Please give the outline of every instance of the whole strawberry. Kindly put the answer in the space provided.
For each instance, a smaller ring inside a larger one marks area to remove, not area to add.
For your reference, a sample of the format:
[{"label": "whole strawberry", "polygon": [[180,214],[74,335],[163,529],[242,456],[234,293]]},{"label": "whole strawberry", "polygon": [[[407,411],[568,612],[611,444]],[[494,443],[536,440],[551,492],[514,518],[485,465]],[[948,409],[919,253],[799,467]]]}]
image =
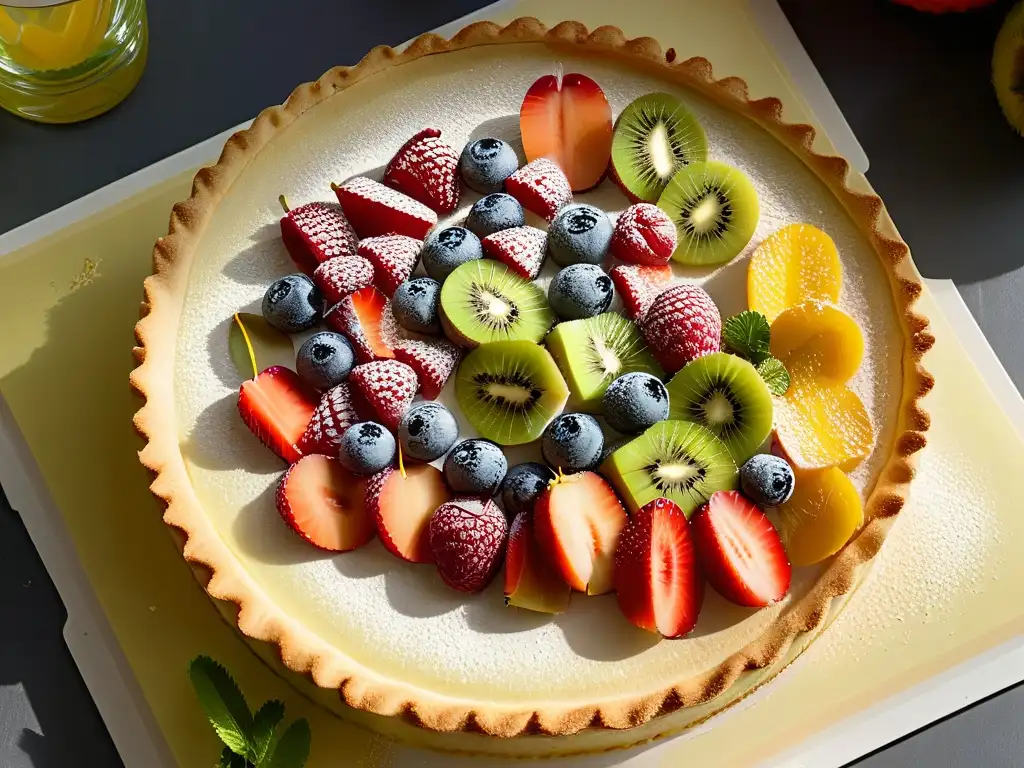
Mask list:
[{"label": "whole strawberry", "polygon": [[677,234],[675,225],[667,214],[655,205],[647,203],[641,203],[628,208],[620,214],[615,224],[610,245],[610,251],[616,258],[627,263],[656,266],[668,264],[677,243]]},{"label": "whole strawberry", "polygon": [[426,127],[407,141],[387,165],[384,176],[384,184],[398,190],[438,212],[444,214],[453,212],[458,205],[460,189],[458,179],[458,156],[453,148],[440,140],[441,130]]},{"label": "whole strawberry", "polygon": [[642,330],[647,345],[667,373],[675,373],[693,359],[720,350],[722,324],[720,312],[709,294],[697,285],[681,284],[670,288],[658,295],[643,318]]},{"label": "whole strawberry", "polygon": [[348,382],[353,392],[356,408],[364,413],[374,414],[377,419],[391,430],[396,429],[402,417],[413,401],[418,387],[417,373],[408,365],[397,360],[378,360],[357,366],[350,372]]},{"label": "whole strawberry", "polygon": [[436,509],[430,519],[428,531],[430,548],[442,580],[452,588],[466,592],[479,591],[489,584],[499,569],[504,555],[508,529],[505,516],[491,500],[483,501],[477,498],[460,498],[443,504]]}]

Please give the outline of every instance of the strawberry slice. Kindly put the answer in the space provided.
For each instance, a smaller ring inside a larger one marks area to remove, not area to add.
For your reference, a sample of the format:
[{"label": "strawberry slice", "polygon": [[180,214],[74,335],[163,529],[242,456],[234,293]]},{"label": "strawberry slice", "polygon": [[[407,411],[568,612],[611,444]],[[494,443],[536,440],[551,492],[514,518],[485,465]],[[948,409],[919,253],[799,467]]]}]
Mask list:
[{"label": "strawberry slice", "polygon": [[280,222],[283,242],[294,262],[306,275],[313,275],[315,269],[322,263],[335,258],[355,254],[358,243],[356,234],[338,203],[313,202],[286,211]]},{"label": "strawberry slice", "polygon": [[635,264],[659,266],[668,264],[677,245],[677,230],[671,218],[657,206],[647,203],[641,203],[628,208],[620,214],[616,221],[609,247],[613,256],[624,262]]},{"label": "strawberry slice", "polygon": [[431,516],[428,528],[429,543],[439,574],[444,582],[454,589],[466,592],[473,592],[483,589],[495,576],[504,554],[508,528],[505,516],[493,501],[476,498],[458,498],[440,505]]},{"label": "strawberry slice", "polygon": [[342,436],[349,427],[361,420],[355,408],[349,383],[343,382],[323,394],[297,446],[303,455],[316,454],[337,456]]},{"label": "strawberry slice", "polygon": [[561,78],[551,75],[540,77],[528,90],[520,109],[520,124],[524,150],[529,162],[543,157],[554,161],[564,172],[573,191],[584,191],[598,185],[609,167],[613,133],[611,108],[600,86],[590,78],[575,72]]},{"label": "strawberry slice", "polygon": [[457,169],[459,157],[452,147],[440,140],[441,130],[433,128],[427,128],[420,131],[406,142],[387,165],[384,175],[384,184],[398,190],[438,212],[444,214],[452,213],[458,206],[460,191]]},{"label": "strawberry slice", "polygon": [[366,492],[366,509],[375,522],[378,535],[385,548],[401,559],[415,563],[433,563],[433,555],[430,548],[428,530],[430,517],[439,506],[449,501],[451,495],[440,470],[429,464],[409,466],[404,477],[398,469],[389,466],[369,479]]},{"label": "strawberry slice", "polygon": [[515,517],[511,525],[505,567],[504,592],[506,606],[514,606],[545,613],[563,614],[569,605],[571,590],[552,565],[544,556],[535,538],[533,517],[530,511],[524,510]]},{"label": "strawberry slice", "polygon": [[364,504],[365,480],[351,474],[335,459],[320,455],[309,455],[301,458],[286,472],[279,484],[276,496],[277,509],[287,524],[305,540],[322,549],[337,552],[351,551],[370,541],[375,533],[373,521]]},{"label": "strawberry slice", "polygon": [[507,193],[516,198],[523,207],[550,222],[561,208],[572,201],[572,192],[569,183],[561,169],[553,162],[546,158],[539,158],[522,167],[505,180],[505,188]]},{"label": "strawberry slice", "polygon": [[561,576],[573,589],[593,595],[603,594],[613,590],[614,554],[620,533],[627,522],[626,512],[611,486],[595,472],[586,471],[577,474],[560,476],[540,496],[534,509],[536,536],[542,548]]},{"label": "strawberry slice", "polygon": [[356,400],[358,410],[369,413],[373,413],[378,421],[392,430],[396,429],[402,417],[411,404],[416,394],[418,382],[416,372],[404,363],[394,360],[380,360],[356,366],[350,373],[348,380]]},{"label": "strawberry slice", "polygon": [[394,349],[395,358],[411,367],[417,375],[420,392],[427,401],[436,399],[454,370],[461,356],[461,348],[446,340],[438,339],[432,340],[405,340],[396,345]]},{"label": "strawberry slice", "polygon": [[694,629],[703,600],[704,584],[688,522],[680,507],[671,500],[660,498],[646,504],[631,519],[620,536],[615,556],[615,585],[619,606],[626,618],[639,627],[672,638],[681,637]]},{"label": "strawberry slice", "polygon": [[791,581],[791,566],[780,538],[774,526],[756,505],[736,491],[717,491],[691,519],[691,525],[702,569],[713,588],[728,600],[742,606],[763,607],[778,602],[787,594]]},{"label": "strawberry slice", "polygon": [[365,177],[355,177],[340,185],[332,185],[346,216],[361,239],[389,234],[399,234],[422,240],[426,234],[437,222],[437,214],[428,207],[398,191]]},{"label": "strawberry slice", "polygon": [[522,226],[496,232],[482,239],[482,246],[486,255],[503,263],[519,275],[530,280],[536,278],[544,261],[546,252],[547,236],[544,231],[528,226]]},{"label": "strawberry slice", "polygon": [[609,270],[616,291],[621,297],[628,317],[638,323],[642,320],[660,292],[667,288],[672,279],[672,269],[668,266],[652,266],[618,265]]},{"label": "strawberry slice", "polygon": [[325,306],[330,307],[340,302],[350,294],[373,283],[374,267],[370,262],[358,255],[348,255],[331,259],[318,266],[313,274],[314,281],[324,297]]},{"label": "strawberry slice", "polygon": [[408,278],[418,263],[420,250],[423,244],[420,240],[401,235],[389,235],[365,239],[359,243],[358,254],[373,265],[375,284],[388,298],[392,297],[398,286]]},{"label": "strawberry slice", "polygon": [[346,336],[353,346],[358,360],[365,363],[380,359],[390,359],[394,357],[394,353],[383,332],[384,319],[389,312],[386,299],[374,286],[369,286],[356,291],[345,298],[327,312],[324,319],[333,329]]},{"label": "strawberry slice", "polygon": [[252,432],[268,447],[289,464],[296,462],[303,454],[298,445],[312,417],[320,398],[317,392],[302,380],[293,370],[280,366],[273,366],[260,373],[257,377],[242,384],[239,394],[238,407],[242,419]]}]

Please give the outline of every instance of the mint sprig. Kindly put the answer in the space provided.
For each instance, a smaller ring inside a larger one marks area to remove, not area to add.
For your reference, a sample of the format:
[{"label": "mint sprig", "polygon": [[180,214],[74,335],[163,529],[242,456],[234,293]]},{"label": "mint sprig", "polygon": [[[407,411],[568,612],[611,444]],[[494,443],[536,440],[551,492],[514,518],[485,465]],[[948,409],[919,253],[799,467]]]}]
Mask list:
[{"label": "mint sprig", "polygon": [[766,316],[759,312],[748,310],[727,319],[723,324],[722,339],[725,345],[736,354],[756,365],[767,359],[771,356],[770,347],[770,326]]},{"label": "mint sprig", "polygon": [[225,668],[209,657],[199,656],[190,663],[189,675],[203,710],[218,736],[225,745],[218,763],[218,768],[303,768],[309,756],[311,737],[308,722],[304,719],[296,720],[278,737],[277,731],[284,717],[284,706],[280,701],[272,700],[263,704],[253,717],[239,688]]},{"label": "mint sprig", "polygon": [[781,361],[773,357],[771,357],[754,366],[758,373],[765,382],[770,392],[776,396],[781,396],[785,394],[789,387],[791,382],[790,375],[786,367]]}]

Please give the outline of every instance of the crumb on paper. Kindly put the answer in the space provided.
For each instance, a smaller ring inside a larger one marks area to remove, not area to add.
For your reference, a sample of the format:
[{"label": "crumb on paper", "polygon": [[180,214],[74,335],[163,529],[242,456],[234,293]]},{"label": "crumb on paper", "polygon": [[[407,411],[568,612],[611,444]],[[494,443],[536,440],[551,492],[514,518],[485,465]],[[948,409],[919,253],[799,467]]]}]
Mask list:
[{"label": "crumb on paper", "polygon": [[95,262],[86,257],[81,271],[71,282],[69,291],[74,292],[92,283],[100,275],[98,268],[102,260],[98,258]]}]

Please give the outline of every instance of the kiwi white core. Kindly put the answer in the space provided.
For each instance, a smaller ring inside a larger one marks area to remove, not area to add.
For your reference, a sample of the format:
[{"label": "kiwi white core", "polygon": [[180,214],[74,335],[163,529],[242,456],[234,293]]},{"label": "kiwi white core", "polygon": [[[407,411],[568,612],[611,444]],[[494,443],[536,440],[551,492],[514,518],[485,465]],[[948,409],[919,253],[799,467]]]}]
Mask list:
[{"label": "kiwi white core", "polygon": [[664,123],[659,122],[653,127],[648,140],[648,155],[654,169],[658,176],[664,178],[669,176],[674,169],[676,162],[669,139],[668,131]]}]

